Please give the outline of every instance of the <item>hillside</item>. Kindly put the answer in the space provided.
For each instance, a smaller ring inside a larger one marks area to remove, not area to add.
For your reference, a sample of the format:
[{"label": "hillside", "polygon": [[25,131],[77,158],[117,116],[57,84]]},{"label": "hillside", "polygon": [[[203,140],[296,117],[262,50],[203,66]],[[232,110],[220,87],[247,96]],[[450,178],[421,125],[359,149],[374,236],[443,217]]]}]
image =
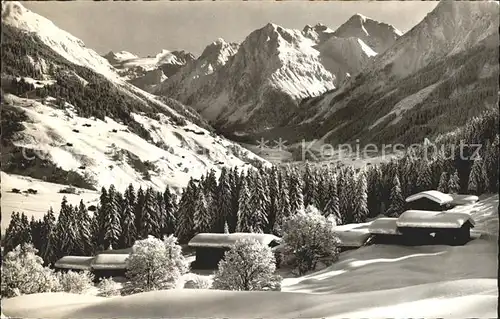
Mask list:
[{"label": "hillside", "polygon": [[498,55],[498,2],[460,2],[446,1],[441,3],[416,26],[398,39],[387,51],[374,57],[365,70],[354,77],[344,87],[317,97],[302,100],[299,112],[291,116],[286,125],[266,133],[270,135],[282,135],[284,139],[299,141],[302,137],[307,140],[320,139],[328,144],[351,143],[359,139],[361,144],[376,143],[415,143],[452,130],[465,124],[467,120],[489,109],[496,108],[498,96],[498,76],[499,72]]},{"label": "hillside", "polygon": [[[324,25],[306,26],[302,31],[286,29],[270,22],[263,27],[250,33],[239,46],[234,45],[231,51],[224,49],[229,46],[220,40],[218,45],[213,44],[206,48],[212,53],[214,47],[222,55],[227,57],[214,72],[203,72],[195,71],[206,65],[211,65],[210,60],[203,54],[194,65],[185,67],[178,73],[164,81],[155,91],[156,94],[171,96],[199,111],[204,117],[226,132],[243,131],[260,131],[282,124],[287,117],[296,112],[300,100],[323,93],[342,86],[348,78],[362,70],[372,58],[384,49],[379,43],[386,43],[388,38],[397,38],[400,34],[393,28],[388,28],[384,31],[373,31],[362,39],[353,31],[336,33]],[[351,26],[349,22],[343,29],[354,30],[357,26]],[[366,40],[371,38],[370,43],[377,44],[375,51]],[[369,22],[365,27],[374,28]]]},{"label": "hillside", "polygon": [[[40,179],[45,175],[50,182],[89,188],[96,188],[114,183],[121,190],[129,183],[149,185],[162,190],[168,185],[176,188],[184,187],[190,177],[199,176],[212,167],[217,171],[222,166],[243,166],[246,162],[258,165],[262,160],[239,146],[213,133],[211,128],[195,111],[170,98],[159,99],[129,84],[117,74],[107,60],[88,48],[79,40],[55,26],[52,22],[25,9],[19,2],[8,2],[2,8],[2,146],[2,170],[9,173],[26,175]],[[36,156],[31,160],[34,151]]]}]

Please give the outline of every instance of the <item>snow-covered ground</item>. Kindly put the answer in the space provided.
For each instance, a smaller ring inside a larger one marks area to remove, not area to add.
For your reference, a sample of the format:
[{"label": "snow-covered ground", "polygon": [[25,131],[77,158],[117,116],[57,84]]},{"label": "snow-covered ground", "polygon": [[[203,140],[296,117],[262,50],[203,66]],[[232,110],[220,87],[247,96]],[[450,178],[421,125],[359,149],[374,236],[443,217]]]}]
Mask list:
[{"label": "snow-covered ground", "polygon": [[[24,212],[30,220],[32,215],[37,219],[42,218],[49,208],[52,207],[56,216],[58,215],[61,202],[63,197],[67,197],[68,203],[77,205],[82,199],[87,206],[97,204],[99,196],[99,192],[76,188],[77,194],[67,194],[59,193],[60,190],[69,186],[46,182],[28,177],[10,174],[4,172],[0,172],[2,185],[1,190],[1,231],[4,233],[10,222],[12,212]],[[12,188],[16,188],[24,191],[30,188],[37,190],[37,194],[19,194],[11,192]]]},{"label": "snow-covered ground", "polygon": [[[464,318],[468,317],[491,318],[496,317],[498,293],[497,282],[498,194],[484,199],[473,206],[478,210],[472,213],[476,223],[476,230],[483,235],[464,246],[430,246],[408,247],[389,245],[373,245],[341,254],[339,261],[329,268],[298,278],[288,278],[283,281],[282,292],[241,292],[183,289],[145,293],[124,297],[103,298],[56,293],[29,295],[3,300],[3,312],[6,316],[56,318],[194,318],[299,318],[371,318],[419,317]],[[368,227],[368,222],[360,227]]]},{"label": "snow-covered ground", "polygon": [[[256,155],[221,137],[211,135],[209,131],[192,124],[181,127],[174,124],[165,116],[160,115],[160,121],[138,114],[133,114],[136,121],[149,131],[156,145],[129,131],[128,127],[109,118],[104,121],[79,117],[69,103],[64,110],[46,105],[34,100],[20,98],[10,94],[5,96],[5,100],[15,107],[24,110],[31,121],[24,123],[26,129],[21,132],[22,137],[14,142],[18,146],[26,147],[49,154],[51,161],[65,170],[73,170],[85,174],[95,181],[95,187],[108,186],[112,183],[120,190],[124,190],[129,183],[148,185],[161,190],[168,185],[176,189],[186,186],[191,177],[197,178],[211,168],[217,171],[223,166],[245,166],[245,160],[259,159]],[[132,160],[151,163],[150,172],[150,181],[146,181],[142,173],[131,164],[130,155]],[[85,170],[79,168],[85,165]]]}]

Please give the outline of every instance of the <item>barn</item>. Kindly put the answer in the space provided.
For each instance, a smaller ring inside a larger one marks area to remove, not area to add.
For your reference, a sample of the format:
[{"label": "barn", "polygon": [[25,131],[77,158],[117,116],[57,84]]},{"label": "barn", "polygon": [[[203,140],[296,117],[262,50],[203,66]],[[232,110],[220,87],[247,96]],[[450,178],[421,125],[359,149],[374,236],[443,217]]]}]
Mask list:
[{"label": "barn", "polygon": [[402,233],[398,228],[397,223],[397,218],[382,217],[375,220],[369,225],[369,232],[372,236],[369,240],[369,244],[405,244],[405,239]]},{"label": "barn", "polygon": [[91,271],[91,263],[94,257],[93,256],[87,257],[89,256],[64,256],[55,262],[54,269],[58,271]]},{"label": "barn", "polygon": [[95,256],[92,261],[90,265],[91,271],[94,273],[96,281],[102,278],[117,277],[125,277],[126,272],[127,268],[127,259],[130,254],[120,254],[102,253]]},{"label": "barn", "polygon": [[191,239],[188,245],[190,248],[194,248],[196,252],[196,258],[192,266],[195,269],[212,269],[217,268],[219,261],[223,259],[224,253],[230,249],[238,240],[247,239],[252,239],[256,240],[262,244],[272,248],[277,246],[281,243],[281,239],[279,237],[269,234],[241,233],[224,234],[214,233],[199,233]]},{"label": "barn", "polygon": [[428,241],[435,244],[456,245],[462,245],[466,243],[470,240],[470,229],[474,227],[475,223],[471,216],[464,212],[459,212],[447,211],[443,212],[412,210],[407,210],[396,221],[398,229],[405,237],[410,238],[417,244],[421,244]]},{"label": "barn", "polygon": [[434,190],[428,190],[414,194],[406,198],[406,210],[415,210],[438,211],[444,211],[450,209],[454,207],[453,203],[453,198],[451,195],[447,194]]}]

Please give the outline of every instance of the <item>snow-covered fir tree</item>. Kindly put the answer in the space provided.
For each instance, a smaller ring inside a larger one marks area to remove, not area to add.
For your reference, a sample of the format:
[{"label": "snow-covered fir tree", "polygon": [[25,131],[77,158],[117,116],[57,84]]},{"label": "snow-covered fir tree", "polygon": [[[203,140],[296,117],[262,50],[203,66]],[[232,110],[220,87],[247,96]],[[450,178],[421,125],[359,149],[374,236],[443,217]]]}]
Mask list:
[{"label": "snow-covered fir tree", "polygon": [[294,171],[290,175],[289,188],[290,210],[292,214],[292,215],[299,211],[302,211],[304,208],[304,203],[302,187],[301,179],[299,177]]},{"label": "snow-covered fir tree", "polygon": [[332,175],[328,194],[329,196],[329,200],[326,205],[323,211],[323,215],[326,217],[330,217],[334,219],[336,223],[336,225],[340,225],[344,224],[344,219],[340,211],[339,201],[337,189],[337,179],[336,175]]},{"label": "snow-covered fir tree", "polygon": [[141,238],[146,238],[150,235],[154,235],[159,228],[157,217],[157,213],[159,210],[158,204],[157,195],[153,188],[149,187],[146,191],[145,196],[144,206],[142,212],[142,229]]},{"label": "snow-covered fir tree", "polygon": [[125,247],[131,247],[137,238],[136,222],[135,209],[136,201],[136,197],[135,190],[132,184],[130,184],[125,191],[123,198],[124,202],[122,206],[121,217],[121,226],[122,232],[120,238],[120,246]]},{"label": "snow-covered fir tree", "polygon": [[444,193],[448,193],[448,185],[449,177],[447,172],[443,171],[441,174],[437,190]]},{"label": "snow-covered fir tree", "polygon": [[450,178],[448,182],[448,187],[449,193],[454,194],[458,194],[458,193],[460,190],[460,180],[458,174],[458,173],[455,169],[455,171],[451,176],[450,174]]},{"label": "snow-covered fir tree", "polygon": [[367,191],[367,187],[366,174],[363,172],[358,175],[356,183],[355,197],[354,208],[353,214],[354,222],[360,223],[366,221],[368,214]]},{"label": "snow-covered fir tree", "polygon": [[401,186],[398,175],[395,175],[393,181],[393,186],[391,190],[390,200],[390,204],[387,213],[388,216],[394,217],[398,217],[404,210],[405,201],[402,194]]},{"label": "snow-covered fir tree", "polygon": [[188,184],[182,195],[178,206],[177,219],[176,237],[178,238],[180,243],[187,243],[194,235],[194,225],[193,216],[195,209],[197,186],[192,178],[188,183]]},{"label": "snow-covered fir tree", "polygon": [[137,194],[136,204],[134,209],[135,215],[135,223],[136,229],[137,239],[142,238],[143,230],[143,214],[146,197],[145,192],[142,187],[139,187]]},{"label": "snow-covered fir tree", "polygon": [[421,162],[420,168],[418,172],[418,176],[416,182],[416,186],[418,191],[424,191],[428,190],[432,188],[431,175],[430,167],[429,162],[425,160]]},{"label": "snow-covered fir tree", "polygon": [[213,222],[214,226],[213,231],[219,233],[224,231],[224,226],[226,222],[231,215],[231,199],[232,201],[231,195],[230,174],[228,170],[224,167],[221,171],[217,188],[215,195],[215,205],[213,205],[212,210],[213,210],[212,214],[214,218]]},{"label": "snow-covered fir tree", "polygon": [[249,189],[250,194],[249,205],[252,212],[251,219],[251,224],[255,232],[263,233],[268,225],[267,206],[268,208],[269,199],[268,192],[265,186],[265,182],[263,180],[263,175],[258,171],[251,175],[251,181]]},{"label": "snow-covered fir tree", "polygon": [[119,245],[119,241],[122,230],[121,229],[121,223],[120,219],[121,213],[121,194],[116,191],[114,185],[111,185],[108,191],[107,204],[105,207],[106,208],[103,212],[106,214],[104,218],[104,246],[107,247],[111,245],[113,248],[117,248]]},{"label": "snow-covered fir tree", "polygon": [[488,187],[489,182],[484,165],[484,160],[479,157],[474,160],[469,176],[468,191],[474,194],[479,195],[483,193]]},{"label": "snow-covered fir tree", "polygon": [[210,231],[212,227],[212,223],[213,219],[207,203],[206,197],[202,189],[198,189],[196,196],[194,215],[193,219],[194,223],[195,233],[205,233]]},{"label": "snow-covered fir tree", "polygon": [[161,232],[168,235],[174,234],[177,222],[176,216],[177,206],[176,198],[175,193],[174,195],[168,186],[163,193],[163,198],[165,217],[166,218],[165,223],[165,229]]},{"label": "snow-covered fir tree", "polygon": [[253,220],[252,218],[253,210],[252,206],[250,202],[250,191],[247,185],[247,180],[243,179],[241,183],[239,204],[239,208],[238,212],[236,232],[250,232],[252,225]]}]

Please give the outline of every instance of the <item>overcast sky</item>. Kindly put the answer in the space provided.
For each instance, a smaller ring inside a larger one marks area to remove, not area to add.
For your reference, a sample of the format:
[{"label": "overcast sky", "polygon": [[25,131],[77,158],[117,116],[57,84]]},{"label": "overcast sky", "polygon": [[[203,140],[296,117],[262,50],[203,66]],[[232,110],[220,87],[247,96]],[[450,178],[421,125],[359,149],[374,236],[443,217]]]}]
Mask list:
[{"label": "overcast sky", "polygon": [[141,56],[155,54],[163,49],[174,50],[185,50],[199,55],[208,44],[219,38],[233,42],[241,42],[252,31],[261,27],[270,22],[280,25],[286,28],[301,29],[307,24],[323,23],[334,30],[356,12],[374,19],[391,24],[405,33],[423,19],[438,3],[431,1],[368,1],[274,2],[239,2],[234,1],[214,2],[203,1],[191,2],[178,1],[136,2],[107,2],[75,1],[23,2],[27,8],[53,21],[56,25],[83,40],[87,46],[102,54],[112,51],[125,50]]}]

